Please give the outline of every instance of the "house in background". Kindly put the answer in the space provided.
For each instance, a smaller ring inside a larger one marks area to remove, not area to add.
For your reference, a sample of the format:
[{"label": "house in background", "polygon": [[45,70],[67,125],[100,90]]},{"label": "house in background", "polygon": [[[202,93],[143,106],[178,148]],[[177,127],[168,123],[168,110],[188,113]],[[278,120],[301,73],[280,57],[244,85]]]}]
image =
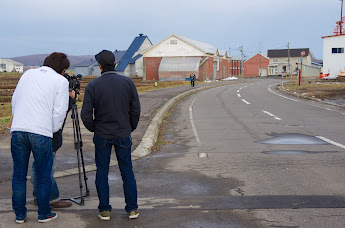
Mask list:
[{"label": "house in background", "polygon": [[144,34],[139,34],[139,36],[135,38],[121,59],[116,67],[116,70],[118,74],[120,74],[124,75],[128,77],[132,76],[136,76],[143,77],[143,58],[142,53],[146,50],[152,47],[152,44],[148,37],[143,35]]},{"label": "house in background", "polygon": [[[268,55],[269,61],[269,75],[281,75],[284,73],[282,72],[287,72],[291,74],[293,74],[297,66],[296,63],[299,64],[302,62],[305,65],[311,66],[311,62],[312,56],[309,50],[309,48],[302,48],[300,49],[280,49],[268,50],[267,57]],[[305,54],[303,57],[301,54],[303,51]],[[289,60],[290,58],[290,62],[289,64]]]},{"label": "house in background", "polygon": [[79,74],[83,74],[85,76],[89,76],[93,75],[94,65],[97,62],[93,59],[91,59],[82,62],[75,66],[74,70],[76,75]]},{"label": "house in background", "polygon": [[226,78],[230,76],[231,60],[226,51],[221,51],[214,47],[206,43],[173,34],[172,34],[144,52],[143,51],[144,63],[144,80],[175,81],[188,80],[190,74],[195,73],[198,80],[206,80],[208,79],[213,80]]},{"label": "house in background", "polygon": [[[75,74],[82,74],[86,76],[100,76],[101,74],[101,73],[100,69],[96,60],[92,58],[92,59],[87,60],[82,62],[75,66],[74,70],[75,72]],[[120,51],[116,50],[112,53],[114,53],[116,62],[118,63],[122,58],[126,51]]]},{"label": "house in background", "polygon": [[[312,66],[312,59],[313,57],[309,49],[310,48],[301,48],[299,49],[280,49],[268,50],[269,64],[269,75],[283,75],[285,71],[288,74],[297,74],[297,69],[301,69],[301,62],[303,65],[302,72],[303,76],[314,76],[319,77],[320,73],[320,68],[318,67]],[[304,53],[304,56],[301,54]]]},{"label": "house in background", "polygon": [[265,56],[259,53],[249,59],[244,62],[244,77],[253,77],[264,76],[268,76],[268,73],[269,59]]},{"label": "house in background", "polygon": [[327,75],[329,79],[332,78],[337,78],[337,74],[341,73],[341,72],[345,71],[345,55],[344,51],[345,45],[345,34],[340,34],[342,35],[337,35],[321,37],[323,38],[323,75]]},{"label": "house in background", "polygon": [[0,59],[0,72],[14,72],[23,73],[24,69],[24,64],[20,63],[10,59]]}]

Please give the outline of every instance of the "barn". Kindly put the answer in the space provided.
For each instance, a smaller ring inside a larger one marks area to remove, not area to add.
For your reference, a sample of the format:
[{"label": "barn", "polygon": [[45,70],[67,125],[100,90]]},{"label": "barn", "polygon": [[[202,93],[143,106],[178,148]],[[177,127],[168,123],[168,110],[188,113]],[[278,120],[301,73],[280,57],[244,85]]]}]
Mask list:
[{"label": "barn", "polygon": [[188,79],[191,73],[196,73],[198,81],[223,79],[231,76],[231,60],[226,51],[221,51],[209,44],[188,38],[172,34],[155,45],[143,52],[143,80],[166,81],[179,81]]}]

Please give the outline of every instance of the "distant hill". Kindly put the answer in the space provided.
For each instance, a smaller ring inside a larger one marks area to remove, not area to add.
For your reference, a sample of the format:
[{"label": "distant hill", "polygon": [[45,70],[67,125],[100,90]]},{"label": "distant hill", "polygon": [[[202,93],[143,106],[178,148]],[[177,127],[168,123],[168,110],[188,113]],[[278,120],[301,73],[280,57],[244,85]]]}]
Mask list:
[{"label": "distant hill", "polygon": [[[35,54],[37,55],[32,55],[9,58],[20,63],[24,64],[24,66],[40,66],[43,64],[44,60],[49,54]],[[94,56],[92,55],[83,55],[79,56],[68,56],[68,58],[71,64],[70,69],[74,68],[77,65],[82,62],[90,59],[94,59]]]}]

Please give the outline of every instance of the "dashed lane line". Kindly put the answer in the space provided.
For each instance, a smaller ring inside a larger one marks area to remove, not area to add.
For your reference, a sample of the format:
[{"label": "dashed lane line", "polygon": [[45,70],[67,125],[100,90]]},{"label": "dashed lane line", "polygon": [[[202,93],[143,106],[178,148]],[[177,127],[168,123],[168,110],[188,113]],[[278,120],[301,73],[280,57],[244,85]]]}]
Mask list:
[{"label": "dashed lane line", "polygon": [[242,99],[243,102],[249,105],[250,103],[244,99]]},{"label": "dashed lane line", "polygon": [[277,120],[281,120],[282,119],[269,112],[264,110],[262,110],[262,112],[272,117]]}]

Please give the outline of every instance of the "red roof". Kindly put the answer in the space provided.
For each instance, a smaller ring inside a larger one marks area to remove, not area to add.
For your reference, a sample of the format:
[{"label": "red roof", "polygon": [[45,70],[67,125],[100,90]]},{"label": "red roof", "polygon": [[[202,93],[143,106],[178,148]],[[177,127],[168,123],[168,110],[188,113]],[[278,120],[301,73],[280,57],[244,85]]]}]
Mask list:
[{"label": "red roof", "polygon": [[320,37],[322,38],[326,38],[340,36],[344,36],[345,34],[340,34],[342,35],[335,35]]}]

